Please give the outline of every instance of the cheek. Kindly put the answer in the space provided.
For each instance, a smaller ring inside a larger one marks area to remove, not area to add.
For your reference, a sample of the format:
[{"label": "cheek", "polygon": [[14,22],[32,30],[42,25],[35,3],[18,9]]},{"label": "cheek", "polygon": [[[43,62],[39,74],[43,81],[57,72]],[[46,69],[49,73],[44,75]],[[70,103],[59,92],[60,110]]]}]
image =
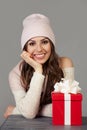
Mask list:
[{"label": "cheek", "polygon": [[33,53],[33,50],[30,48],[28,48],[27,51],[30,55],[31,54]]},{"label": "cheek", "polygon": [[51,46],[47,46],[46,49],[49,54],[51,54]]},{"label": "cheek", "polygon": [[51,53],[51,51],[48,52],[48,57],[50,57]]}]

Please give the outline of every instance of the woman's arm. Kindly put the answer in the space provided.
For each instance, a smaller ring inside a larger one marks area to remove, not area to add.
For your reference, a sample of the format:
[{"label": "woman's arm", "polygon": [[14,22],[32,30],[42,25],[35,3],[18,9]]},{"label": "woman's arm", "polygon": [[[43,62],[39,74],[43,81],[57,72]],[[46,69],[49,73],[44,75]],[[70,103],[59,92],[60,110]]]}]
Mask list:
[{"label": "woman's arm", "polygon": [[[61,65],[60,63],[62,69],[64,73],[64,77],[65,79],[69,79],[70,83],[74,80],[74,66],[72,60],[66,57],[62,57],[60,61],[61,61]],[[41,111],[40,110],[40,115],[45,116],[52,117],[52,104],[48,104],[44,106],[43,107]]]},{"label": "woman's arm", "polygon": [[16,68],[11,71],[9,75],[9,83],[13,94],[15,99],[16,105],[16,106],[13,111],[12,113],[15,114],[22,114],[24,117],[29,118],[34,118],[37,114],[38,113],[40,100],[42,89],[43,84],[44,80],[44,76],[41,74],[37,72],[34,72],[33,76],[30,83],[30,87],[28,91],[27,90],[27,94],[24,89],[21,85],[20,80],[20,73],[18,73],[19,71],[17,66]]}]

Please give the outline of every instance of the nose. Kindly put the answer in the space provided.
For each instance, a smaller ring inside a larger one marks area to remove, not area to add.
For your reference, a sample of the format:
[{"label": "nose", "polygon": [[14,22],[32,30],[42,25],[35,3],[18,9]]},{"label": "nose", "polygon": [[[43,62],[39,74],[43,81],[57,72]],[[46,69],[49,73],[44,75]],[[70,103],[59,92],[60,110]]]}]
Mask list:
[{"label": "nose", "polygon": [[37,51],[41,51],[42,49],[42,48],[41,44],[38,44],[37,47]]}]

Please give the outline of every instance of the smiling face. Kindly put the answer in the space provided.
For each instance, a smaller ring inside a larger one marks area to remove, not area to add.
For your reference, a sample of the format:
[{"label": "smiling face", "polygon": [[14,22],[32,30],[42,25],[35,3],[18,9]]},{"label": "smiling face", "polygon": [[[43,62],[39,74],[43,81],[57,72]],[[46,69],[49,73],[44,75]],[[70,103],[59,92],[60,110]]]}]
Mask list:
[{"label": "smiling face", "polygon": [[29,40],[27,44],[27,52],[29,52],[29,53],[33,59],[37,62],[41,64],[44,64],[49,58],[51,54],[51,44],[49,39],[41,36],[42,37],[35,37]]}]

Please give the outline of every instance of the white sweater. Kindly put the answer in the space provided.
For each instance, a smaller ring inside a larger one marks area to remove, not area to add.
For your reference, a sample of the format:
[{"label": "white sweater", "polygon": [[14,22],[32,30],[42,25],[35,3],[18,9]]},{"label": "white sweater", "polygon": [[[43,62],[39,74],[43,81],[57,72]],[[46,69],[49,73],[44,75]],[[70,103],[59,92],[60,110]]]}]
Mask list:
[{"label": "white sweater", "polygon": [[[16,105],[16,106],[13,111],[12,114],[20,114],[27,118],[33,118],[37,115],[39,108],[40,99],[42,91],[43,84],[45,76],[39,73],[35,72],[34,73],[30,83],[30,87],[28,91],[26,93],[25,91],[21,84],[20,79],[20,72],[19,67],[20,61],[14,69],[10,72],[9,77],[9,81],[10,87],[14,96],[15,101]],[[74,68],[72,67],[69,68],[67,68],[63,69],[64,74],[64,78],[69,79],[71,83],[74,79]],[[42,110],[40,114],[43,116],[47,116],[51,117],[52,115],[52,104],[47,104],[49,105],[45,105],[42,109]]]}]

